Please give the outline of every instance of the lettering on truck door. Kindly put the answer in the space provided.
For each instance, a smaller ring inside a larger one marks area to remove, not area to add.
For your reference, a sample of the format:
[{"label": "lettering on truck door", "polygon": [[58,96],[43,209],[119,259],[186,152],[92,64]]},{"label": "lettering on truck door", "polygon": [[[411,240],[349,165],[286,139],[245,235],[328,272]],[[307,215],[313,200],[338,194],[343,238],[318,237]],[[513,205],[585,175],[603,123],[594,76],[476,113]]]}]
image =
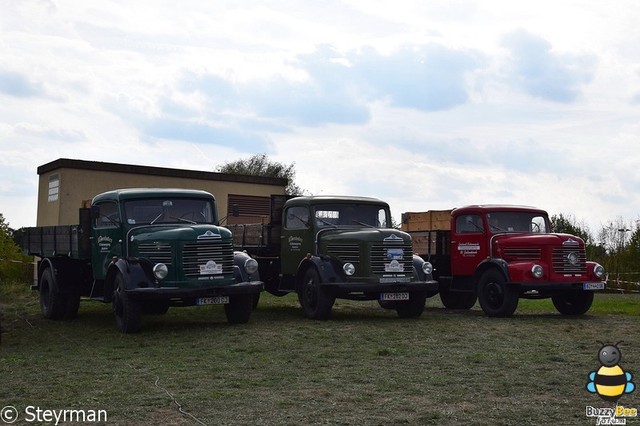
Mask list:
[{"label": "lettering on truck door", "polygon": [[464,214],[457,217],[455,221],[455,229],[452,230],[451,240],[452,276],[472,276],[475,272],[477,266],[488,254],[484,227],[482,217],[474,214]]},{"label": "lettering on truck door", "polygon": [[93,274],[95,279],[104,279],[106,275],[106,270],[113,257],[122,255],[122,240],[121,220],[118,209],[118,205],[114,202],[103,202],[95,204],[99,209],[99,215],[93,219],[92,230],[92,237],[94,242],[92,245],[92,262]]},{"label": "lettering on truck door", "polygon": [[291,206],[285,211],[283,229],[281,237],[281,253],[282,257],[281,262],[282,271],[283,275],[295,275],[297,271],[297,267],[300,262],[307,254],[313,252],[313,234],[310,230],[311,226],[309,208],[305,206]]}]

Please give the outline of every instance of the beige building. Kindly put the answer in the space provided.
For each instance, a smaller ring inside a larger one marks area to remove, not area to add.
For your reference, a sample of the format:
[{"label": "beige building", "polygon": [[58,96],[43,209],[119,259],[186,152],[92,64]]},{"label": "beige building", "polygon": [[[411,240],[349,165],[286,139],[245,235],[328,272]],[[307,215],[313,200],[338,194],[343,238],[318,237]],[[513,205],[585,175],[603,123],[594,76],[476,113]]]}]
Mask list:
[{"label": "beige building", "polygon": [[230,216],[227,223],[235,223],[234,218],[230,215],[232,206],[237,205],[243,217],[241,222],[269,220],[271,195],[283,195],[288,181],[284,179],[155,167],[68,159],[59,159],[38,167],[37,172],[39,176],[37,226],[64,225],[71,225],[79,223],[79,208],[87,205],[94,196],[105,191],[122,188],[178,188],[199,189],[212,193],[216,198],[219,217]]}]

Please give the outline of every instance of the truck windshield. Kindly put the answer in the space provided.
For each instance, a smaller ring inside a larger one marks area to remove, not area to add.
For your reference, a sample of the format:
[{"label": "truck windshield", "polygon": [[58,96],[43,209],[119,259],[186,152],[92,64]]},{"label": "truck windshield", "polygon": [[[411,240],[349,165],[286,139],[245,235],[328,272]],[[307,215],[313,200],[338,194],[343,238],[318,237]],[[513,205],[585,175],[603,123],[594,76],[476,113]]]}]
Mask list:
[{"label": "truck windshield", "polygon": [[379,206],[362,204],[327,204],[325,205],[319,205],[315,207],[315,222],[317,227],[354,226],[363,226],[381,228],[387,228],[391,227],[390,216],[387,209],[383,206]]},{"label": "truck windshield", "polygon": [[145,199],[125,201],[124,205],[126,217],[126,222],[130,225],[148,224],[169,223],[189,223],[193,224],[200,223],[214,223],[214,209],[210,200],[204,199],[164,198]]},{"label": "truck windshield", "polygon": [[548,222],[545,216],[538,213],[520,212],[494,212],[487,214],[487,218],[490,229],[492,233],[509,232],[522,232],[545,233],[549,232],[548,226]]}]

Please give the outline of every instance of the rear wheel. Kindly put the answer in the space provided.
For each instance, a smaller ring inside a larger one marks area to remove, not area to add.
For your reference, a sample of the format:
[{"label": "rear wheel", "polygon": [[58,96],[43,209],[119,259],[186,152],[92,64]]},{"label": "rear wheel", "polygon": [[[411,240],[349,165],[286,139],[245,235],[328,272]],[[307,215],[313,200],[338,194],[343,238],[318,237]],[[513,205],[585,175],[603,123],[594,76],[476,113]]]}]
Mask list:
[{"label": "rear wheel", "polygon": [[592,304],[594,296],[594,293],[589,291],[568,291],[552,295],[552,301],[559,313],[566,315],[581,315],[587,312],[590,308]]},{"label": "rear wheel", "polygon": [[519,294],[513,286],[507,284],[505,278],[499,271],[493,270],[489,270],[482,275],[479,283],[478,294],[478,298],[481,306],[486,315],[494,317],[506,317],[511,316],[517,307]]},{"label": "rear wheel", "polygon": [[451,309],[469,309],[474,306],[477,300],[477,296],[472,292],[464,292],[450,291],[447,285],[440,285],[439,293],[441,301],[446,308]]},{"label": "rear wheel", "polygon": [[248,322],[253,308],[254,296],[250,294],[245,295],[230,296],[229,303],[224,305],[224,308],[227,319],[230,324],[243,324]]},{"label": "rear wheel", "polygon": [[329,317],[336,298],[327,294],[320,286],[320,278],[317,272],[314,268],[310,268],[305,272],[302,284],[299,289],[298,293],[298,297],[305,315],[310,319],[321,320],[327,320]]},{"label": "rear wheel", "polygon": [[114,314],[118,328],[124,333],[134,333],[139,331],[141,322],[141,307],[139,303],[126,293],[125,288],[125,280],[121,273],[117,273],[114,284],[115,289],[112,301],[113,309]]},{"label": "rear wheel", "polygon": [[78,312],[80,299],[79,295],[71,294],[66,294],[59,291],[59,288],[54,278],[51,268],[46,267],[41,275],[39,284],[41,312],[44,318],[55,320],[66,319],[71,319],[76,317]]}]

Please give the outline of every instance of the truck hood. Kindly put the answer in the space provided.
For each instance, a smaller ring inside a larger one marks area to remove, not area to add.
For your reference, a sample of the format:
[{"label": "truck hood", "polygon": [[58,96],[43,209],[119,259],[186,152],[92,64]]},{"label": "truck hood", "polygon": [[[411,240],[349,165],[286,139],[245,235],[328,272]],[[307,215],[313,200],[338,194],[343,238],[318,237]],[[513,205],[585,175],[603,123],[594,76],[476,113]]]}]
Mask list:
[{"label": "truck hood", "polygon": [[155,225],[143,226],[131,229],[128,234],[128,239],[130,243],[134,241],[138,243],[144,242],[163,241],[193,241],[200,240],[231,239],[231,233],[227,228],[206,224],[197,224],[192,225],[188,224],[168,224],[166,225]]},{"label": "truck hood", "polygon": [[580,238],[576,236],[568,234],[548,234],[526,233],[507,233],[503,234],[496,234],[493,238],[494,244],[503,247],[527,246],[532,247],[552,246],[563,247],[569,247],[580,248],[584,247],[584,241]]},{"label": "truck hood", "polygon": [[327,244],[337,242],[364,242],[362,241],[374,242],[411,243],[411,237],[405,232],[393,229],[382,228],[336,228],[334,229],[327,229],[321,230],[318,234],[319,243]]}]

